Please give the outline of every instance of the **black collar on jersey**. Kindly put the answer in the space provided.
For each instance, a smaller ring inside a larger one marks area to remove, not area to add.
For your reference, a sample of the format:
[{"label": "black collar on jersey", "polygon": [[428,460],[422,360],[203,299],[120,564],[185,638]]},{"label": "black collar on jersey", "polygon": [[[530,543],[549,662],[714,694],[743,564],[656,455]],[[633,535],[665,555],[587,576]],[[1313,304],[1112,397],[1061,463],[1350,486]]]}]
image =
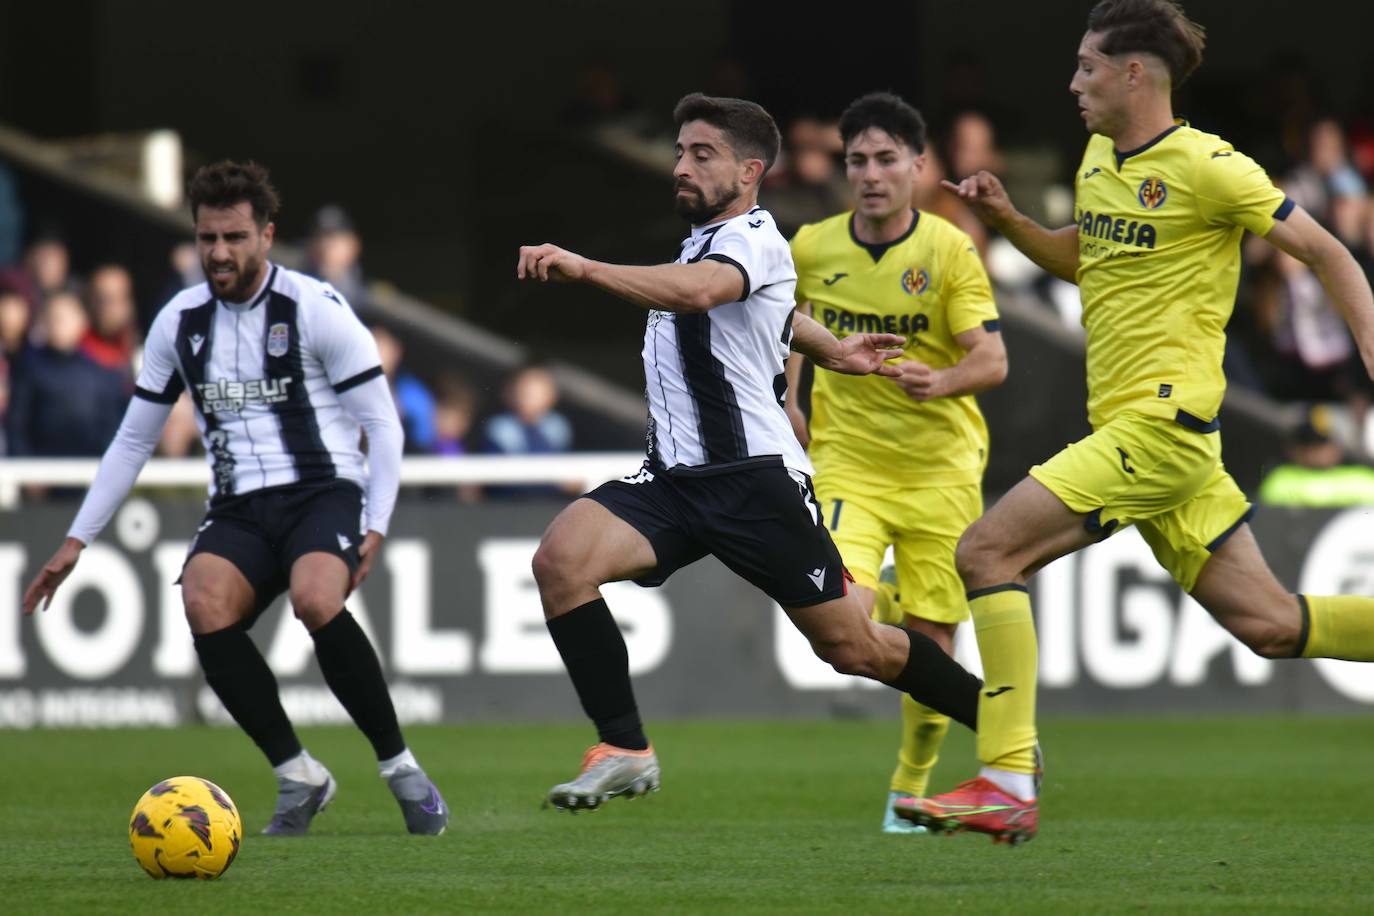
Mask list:
[{"label": "black collar on jersey", "polygon": [[[277,270],[277,265],[272,264],[267,280],[260,292],[251,300],[247,307],[242,309],[243,312],[251,311],[264,302],[271,293]],[[216,303],[223,307],[229,308],[230,304],[226,303],[222,300],[216,297]]]},{"label": "black collar on jersey", "polygon": [[1175,124],[1144,144],[1126,152],[1114,151],[1116,159],[1116,166],[1119,171],[1126,159],[1144,152],[1160,142],[1184,124],[1180,122]]},{"label": "black collar on jersey", "polygon": [[910,227],[900,237],[889,242],[875,243],[866,243],[859,239],[855,231],[855,214],[851,213],[848,223],[850,237],[855,244],[865,249],[870,255],[876,264],[887,250],[907,240],[914,232],[919,222],[920,212],[912,207],[913,220]]}]

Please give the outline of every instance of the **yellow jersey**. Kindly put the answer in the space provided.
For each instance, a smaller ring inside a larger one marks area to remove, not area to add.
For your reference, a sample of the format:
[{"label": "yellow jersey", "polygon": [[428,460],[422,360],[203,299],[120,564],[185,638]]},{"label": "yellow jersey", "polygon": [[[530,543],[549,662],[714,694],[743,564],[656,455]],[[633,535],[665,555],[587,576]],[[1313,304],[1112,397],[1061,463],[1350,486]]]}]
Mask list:
[{"label": "yellow jersey", "polygon": [[1075,179],[1075,216],[1078,227],[1079,265],[1076,276],[1083,303],[1082,322],[1087,334],[1088,420],[1097,429],[1125,410],[1174,418],[1180,410],[1208,425],[1216,418],[1226,386],[1221,364],[1225,345],[1224,329],[1234,306],[1240,267],[1240,240],[1245,229],[1263,236],[1293,208],[1259,165],[1221,138],[1179,123],[1146,145],[1118,154],[1110,138],[1096,134],[1090,139]]},{"label": "yellow jersey", "polygon": [[[934,214],[917,211],[911,231],[888,245],[867,246],[853,235],[851,212],[802,227],[790,243],[798,277],[796,300],[812,305],[812,317],[841,339],[852,333],[881,332],[905,335],[904,358],[917,360],[936,369],[951,367],[965,356],[954,336],[983,325],[996,331],[998,316],[986,271],[968,235]],[[973,395],[914,402],[890,379],[877,376],[852,376],[817,370],[813,387],[810,455],[817,472],[833,485],[858,494],[879,496],[898,490],[981,482],[988,446],[987,427]]]}]

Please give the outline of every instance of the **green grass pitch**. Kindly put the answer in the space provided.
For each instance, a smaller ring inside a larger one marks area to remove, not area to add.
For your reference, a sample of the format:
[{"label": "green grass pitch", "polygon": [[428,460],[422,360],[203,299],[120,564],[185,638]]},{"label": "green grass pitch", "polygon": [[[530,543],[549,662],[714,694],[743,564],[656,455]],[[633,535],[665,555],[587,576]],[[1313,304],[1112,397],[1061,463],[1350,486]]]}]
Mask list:
[{"label": "green grass pitch", "polygon": [[[718,913],[1153,913],[1370,912],[1374,905],[1374,721],[1368,718],[1055,719],[1042,732],[1048,763],[1040,837],[1018,850],[994,845],[986,838],[883,836],[877,829],[895,747],[893,722],[657,723],[651,729],[665,771],[663,792],[576,816],[539,808],[546,786],[573,775],[590,729],[566,724],[410,728],[408,738],[456,813],[446,836],[410,838],[359,734],[349,729],[304,729],[305,744],[330,766],[341,784],[338,798],[305,839],[259,837],[275,796],[272,778],[248,740],[233,729],[4,733],[0,797],[0,911],[7,913],[255,912],[386,913],[475,912]],[[201,775],[224,785],[240,806],[248,837],[227,876],[216,882],[151,881],[132,860],[126,833],[131,806],[152,782],[173,775]],[[954,728],[935,777],[939,789],[971,774],[971,737]]]}]

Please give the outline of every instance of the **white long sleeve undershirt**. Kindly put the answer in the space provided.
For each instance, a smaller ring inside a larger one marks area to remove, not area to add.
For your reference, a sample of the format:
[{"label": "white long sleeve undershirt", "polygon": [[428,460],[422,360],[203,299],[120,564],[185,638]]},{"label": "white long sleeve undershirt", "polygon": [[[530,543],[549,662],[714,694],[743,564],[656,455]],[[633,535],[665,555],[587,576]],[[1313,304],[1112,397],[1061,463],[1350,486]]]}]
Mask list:
[{"label": "white long sleeve undershirt", "polygon": [[404,434],[389,387],[384,376],[380,376],[338,395],[340,404],[362,427],[367,437],[368,482],[367,487],[367,528],[386,536],[398,493]]},{"label": "white long sleeve undershirt", "polygon": [[156,446],[172,406],[135,396],[130,402],[118,431],[102,458],[96,475],[68,532],[68,536],[89,544],[101,531],[132,488],[141,470]]}]

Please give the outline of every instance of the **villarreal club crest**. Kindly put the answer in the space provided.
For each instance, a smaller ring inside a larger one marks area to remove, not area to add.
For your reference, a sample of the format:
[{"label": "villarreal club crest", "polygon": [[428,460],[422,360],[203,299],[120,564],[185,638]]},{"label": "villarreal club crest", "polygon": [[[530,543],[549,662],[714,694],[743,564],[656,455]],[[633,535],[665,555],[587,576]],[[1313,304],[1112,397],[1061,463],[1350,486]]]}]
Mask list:
[{"label": "villarreal club crest", "polygon": [[1167,187],[1160,178],[1147,178],[1140,185],[1138,191],[1138,198],[1141,205],[1148,209],[1158,209],[1167,199]]},{"label": "villarreal club crest", "polygon": [[929,288],[930,282],[929,273],[924,269],[910,268],[902,274],[901,282],[903,291],[909,295],[921,295]]}]

